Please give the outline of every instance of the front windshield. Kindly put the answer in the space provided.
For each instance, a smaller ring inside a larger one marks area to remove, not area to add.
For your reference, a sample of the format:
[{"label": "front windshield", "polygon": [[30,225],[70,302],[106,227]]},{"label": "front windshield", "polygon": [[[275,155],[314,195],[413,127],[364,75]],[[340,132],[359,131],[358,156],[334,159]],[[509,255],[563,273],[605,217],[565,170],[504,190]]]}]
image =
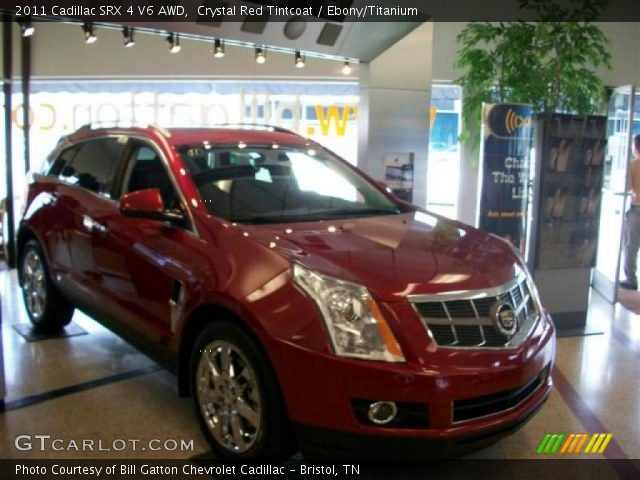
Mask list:
[{"label": "front windshield", "polygon": [[182,146],[178,150],[197,187],[206,207],[211,214],[234,222],[245,223],[263,223],[296,222],[378,215],[400,214],[400,208],[364,179],[327,151],[305,147],[251,146],[242,144],[225,147],[212,147],[206,143],[200,145]]}]

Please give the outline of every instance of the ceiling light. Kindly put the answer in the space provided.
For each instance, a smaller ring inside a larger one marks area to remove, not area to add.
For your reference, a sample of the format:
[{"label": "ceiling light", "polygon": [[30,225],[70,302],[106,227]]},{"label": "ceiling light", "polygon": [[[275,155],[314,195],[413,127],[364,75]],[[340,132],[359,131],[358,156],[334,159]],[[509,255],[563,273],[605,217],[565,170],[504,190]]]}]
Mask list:
[{"label": "ceiling light", "polygon": [[347,76],[351,74],[352,72],[352,68],[350,65],[349,61],[345,61],[344,63],[341,71],[343,75]]},{"label": "ceiling light", "polygon": [[83,26],[82,27],[85,37],[85,43],[90,44],[95,43],[97,40],[97,36],[95,33],[95,29],[94,25],[90,22],[85,22]]},{"label": "ceiling light", "polygon": [[22,37],[30,37],[34,34],[35,30],[35,28],[32,24],[30,19],[28,17],[26,20],[22,21],[18,21],[19,26],[20,24],[21,29],[21,33]]},{"label": "ceiling light", "polygon": [[167,38],[167,42],[169,43],[169,51],[172,53],[176,53],[180,52],[181,48],[180,43],[180,39],[179,34],[175,34],[171,33]]},{"label": "ceiling light", "polygon": [[122,32],[124,39],[124,43],[123,43],[125,47],[131,47],[135,45],[134,34],[134,29],[129,27],[124,27]]},{"label": "ceiling light", "polygon": [[303,68],[305,65],[305,58],[301,53],[300,51],[296,51],[295,54],[295,66],[298,68]]},{"label": "ceiling light", "polygon": [[256,47],[255,52],[255,59],[256,63],[260,64],[264,64],[266,61],[266,49],[261,47]]},{"label": "ceiling light", "polygon": [[225,53],[225,48],[224,43],[220,40],[222,39],[215,39],[214,44],[214,49],[213,53],[215,58],[220,58],[224,57]]}]

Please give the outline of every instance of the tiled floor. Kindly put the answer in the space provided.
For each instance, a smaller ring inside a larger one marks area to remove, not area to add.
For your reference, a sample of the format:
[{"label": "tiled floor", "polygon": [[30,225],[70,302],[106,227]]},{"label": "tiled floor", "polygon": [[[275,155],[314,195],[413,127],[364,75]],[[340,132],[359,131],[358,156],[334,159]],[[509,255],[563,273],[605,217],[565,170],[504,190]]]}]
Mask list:
[{"label": "tiled floor", "polygon": [[[13,325],[27,321],[16,283],[15,272],[0,272],[0,293],[2,300],[2,334],[9,410],[0,415],[0,458],[71,458],[79,456],[73,451],[20,452],[14,448],[14,438],[21,434],[48,434],[66,439],[101,439],[110,446],[114,439],[139,439],[140,449],[151,439],[184,441],[191,450],[155,451],[128,448],[116,454],[118,458],[189,458],[207,452],[208,448],[197,426],[189,399],[177,398],[175,376],[155,367],[151,360],[86,316],[76,313],[74,321],[90,333],[86,335],[28,343],[13,330]],[[640,458],[640,317],[619,306],[611,306],[593,292],[588,325],[603,334],[558,339],[557,365],[554,372],[556,387],[545,407],[524,428],[498,443],[473,455],[474,458],[501,458],[516,459],[539,458],[536,449],[544,435],[551,432],[612,432],[613,439],[604,454],[606,458]],[[42,401],[38,394],[76,385],[81,386],[52,399]],[[84,455],[95,458],[113,458],[114,452],[94,451]],[[602,456],[582,454],[575,458],[597,458]],[[101,382],[104,378],[117,380]]]}]

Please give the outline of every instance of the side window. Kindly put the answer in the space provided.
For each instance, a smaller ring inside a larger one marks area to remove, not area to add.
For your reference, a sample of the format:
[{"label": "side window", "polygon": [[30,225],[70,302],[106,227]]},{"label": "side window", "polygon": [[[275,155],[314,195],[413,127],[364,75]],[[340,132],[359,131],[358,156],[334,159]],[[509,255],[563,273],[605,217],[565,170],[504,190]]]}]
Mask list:
[{"label": "side window", "polygon": [[68,148],[61,152],[58,156],[50,165],[48,169],[47,176],[58,177],[66,166],[70,164],[75,156],[78,150],[78,146],[73,146]]},{"label": "side window", "polygon": [[117,164],[123,149],[123,141],[119,138],[102,138],[94,140],[89,140],[79,145],[79,150],[69,165],[64,166],[61,173],[61,179],[98,193],[108,194],[115,172]]},{"label": "side window", "polygon": [[125,192],[131,192],[145,189],[158,188],[163,199],[165,208],[169,210],[180,208],[180,198],[168,173],[157,151],[153,148],[140,142],[135,142],[132,150],[131,157],[130,173],[126,183]]}]

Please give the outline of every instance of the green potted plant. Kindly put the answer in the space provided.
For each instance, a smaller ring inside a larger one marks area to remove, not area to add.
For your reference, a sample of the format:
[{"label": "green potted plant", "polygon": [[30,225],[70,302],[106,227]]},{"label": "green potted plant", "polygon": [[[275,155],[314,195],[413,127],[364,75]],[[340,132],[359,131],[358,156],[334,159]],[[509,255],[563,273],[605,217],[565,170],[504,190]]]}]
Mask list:
[{"label": "green potted plant", "polygon": [[599,67],[611,68],[611,56],[608,50],[609,41],[594,22],[610,0],[570,0],[569,5],[558,5],[552,0],[519,0],[519,5],[523,12],[536,14],[537,22],[516,21],[495,23],[477,22],[468,24],[457,38],[460,47],[455,66],[466,71],[456,82],[464,89],[462,142],[478,150],[480,135],[482,103],[510,102],[531,104],[537,113],[567,112],[585,115],[601,112],[606,98],[606,88],[594,70]]}]

